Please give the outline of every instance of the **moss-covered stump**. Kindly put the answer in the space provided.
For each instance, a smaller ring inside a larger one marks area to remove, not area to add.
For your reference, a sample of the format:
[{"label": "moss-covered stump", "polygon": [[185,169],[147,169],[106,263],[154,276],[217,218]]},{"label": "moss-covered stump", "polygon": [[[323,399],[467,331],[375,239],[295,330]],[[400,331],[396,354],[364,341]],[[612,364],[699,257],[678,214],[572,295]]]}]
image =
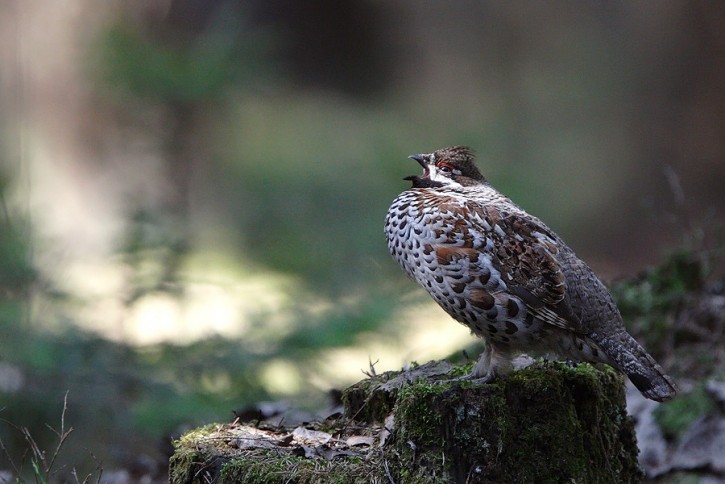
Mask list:
[{"label": "moss-covered stump", "polygon": [[621,483],[642,481],[642,474],[637,462],[637,449],[632,422],[626,415],[622,378],[611,369],[600,370],[585,364],[574,367],[556,363],[534,365],[492,384],[436,381],[465,373],[466,368],[434,362],[401,372],[390,372],[364,380],[344,391],[345,416],[296,428],[269,427],[234,424],[208,426],[186,434],[176,444],[176,452],[170,463],[171,483],[231,482],[366,483],[484,482]]}]

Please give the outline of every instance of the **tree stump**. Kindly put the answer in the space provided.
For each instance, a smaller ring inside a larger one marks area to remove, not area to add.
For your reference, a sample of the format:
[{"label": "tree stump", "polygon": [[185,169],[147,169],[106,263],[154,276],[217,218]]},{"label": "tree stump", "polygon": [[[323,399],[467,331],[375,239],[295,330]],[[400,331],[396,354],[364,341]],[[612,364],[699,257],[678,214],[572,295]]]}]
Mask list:
[{"label": "tree stump", "polygon": [[445,362],[433,362],[400,372],[388,372],[360,381],[343,392],[344,415],[292,428],[267,425],[235,424],[210,425],[188,433],[176,442],[176,451],[170,462],[170,481],[175,484],[216,482],[275,483],[443,483],[549,483],[617,483],[640,482],[644,476],[637,462],[637,448],[633,423],[626,413],[623,380],[614,370],[583,364],[572,367],[562,363],[537,363],[491,384],[441,381],[465,374],[470,368],[453,366]]}]

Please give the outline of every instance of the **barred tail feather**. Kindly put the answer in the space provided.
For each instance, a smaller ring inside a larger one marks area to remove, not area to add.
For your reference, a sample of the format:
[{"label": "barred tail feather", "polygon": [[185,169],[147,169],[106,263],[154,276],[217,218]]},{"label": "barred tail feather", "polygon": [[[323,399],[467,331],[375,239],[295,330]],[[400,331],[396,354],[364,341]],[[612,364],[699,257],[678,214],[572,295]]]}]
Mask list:
[{"label": "barred tail feather", "polygon": [[640,365],[630,365],[623,370],[630,380],[641,393],[647,398],[655,401],[662,402],[668,401],[675,397],[678,390],[676,385],[672,379],[668,376],[649,354],[644,353],[644,361],[639,360]]},{"label": "barred tail feather", "polygon": [[678,389],[674,382],[663,370],[653,357],[647,353],[639,343],[626,332],[623,331],[616,336],[617,341],[594,333],[589,335],[604,351],[616,367],[626,375],[643,396],[654,401],[663,402],[670,400],[676,396]]}]

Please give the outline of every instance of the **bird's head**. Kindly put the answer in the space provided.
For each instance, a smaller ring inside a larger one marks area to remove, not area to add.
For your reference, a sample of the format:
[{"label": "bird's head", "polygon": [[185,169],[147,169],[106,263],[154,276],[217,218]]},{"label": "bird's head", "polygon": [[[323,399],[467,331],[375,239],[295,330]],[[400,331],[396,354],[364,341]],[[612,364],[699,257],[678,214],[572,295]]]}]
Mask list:
[{"label": "bird's head", "polygon": [[437,150],[429,154],[416,154],[408,157],[419,163],[424,169],[424,174],[420,176],[411,176],[404,178],[413,182],[413,188],[452,187],[461,187],[479,185],[486,181],[479,171],[474,162],[474,156],[470,148],[463,146],[455,146]]}]

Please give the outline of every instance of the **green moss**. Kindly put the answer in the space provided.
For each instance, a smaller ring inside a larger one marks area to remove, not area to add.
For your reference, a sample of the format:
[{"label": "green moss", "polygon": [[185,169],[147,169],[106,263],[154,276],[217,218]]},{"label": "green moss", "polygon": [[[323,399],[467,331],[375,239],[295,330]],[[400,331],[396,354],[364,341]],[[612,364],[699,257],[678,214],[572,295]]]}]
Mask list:
[{"label": "green moss", "polygon": [[204,432],[194,431],[178,441],[176,451],[170,462],[169,479],[171,483],[199,484],[211,482],[226,483],[231,484],[241,482],[252,484],[283,483],[293,482],[301,484],[354,483],[378,483],[387,482],[381,461],[382,451],[371,452],[365,460],[357,456],[335,457],[329,460],[322,458],[308,458],[295,455],[292,448],[271,450],[258,449],[234,450],[225,445],[228,440],[223,438],[210,445],[207,435],[193,443],[193,439]]},{"label": "green moss", "polygon": [[395,435],[394,472],[401,483],[430,483],[441,482],[448,474],[445,462],[444,437],[440,432],[442,425],[442,415],[430,404],[446,391],[447,385],[438,383],[422,382],[403,387],[400,392],[395,410],[395,421],[398,428]]},{"label": "green moss", "polygon": [[413,384],[401,390],[395,412],[396,421],[400,425],[395,441],[400,455],[397,470],[402,482],[441,482],[441,472],[445,472],[448,480],[458,482],[637,482],[643,477],[636,460],[637,451],[632,422],[627,418],[624,408],[623,381],[616,372],[609,370],[601,371],[587,364],[573,367],[553,362],[514,372],[511,376],[493,384]]},{"label": "green moss", "polygon": [[301,484],[358,483],[383,482],[383,476],[375,469],[358,458],[330,460],[320,459],[310,459],[292,455],[288,452],[283,453],[273,452],[250,453],[242,457],[232,459],[222,466],[218,483],[229,483],[268,484],[293,482]]},{"label": "green moss", "polygon": [[190,483],[194,482],[194,470],[198,467],[204,465],[204,457],[200,453],[187,450],[180,450],[178,449],[170,459],[169,466],[169,476],[170,482],[181,483]]},{"label": "green moss", "polygon": [[422,365],[412,362],[407,370],[398,372],[387,372],[356,383],[344,391],[342,397],[346,415],[357,420],[370,423],[381,422],[392,412],[398,398],[398,392],[407,385],[420,381],[430,381],[442,376],[450,377],[449,371],[461,371],[444,361],[432,361]]},{"label": "green moss", "polygon": [[222,426],[224,424],[215,423],[207,424],[203,426],[189,431],[184,434],[178,439],[173,443],[177,447],[184,447],[194,443],[198,441],[198,439],[203,438],[207,436]]},{"label": "green moss", "polygon": [[343,392],[342,399],[346,414],[357,420],[371,423],[384,421],[385,417],[392,412],[397,396],[397,389],[392,389],[388,390],[381,387],[400,372],[387,372],[377,376],[363,380],[351,386]]},{"label": "green moss", "polygon": [[444,391],[446,387],[440,383],[426,383],[428,382],[409,385],[401,389],[395,414],[397,420],[400,424],[405,437],[420,445],[440,445],[441,437],[438,432],[441,416],[436,410],[430,407],[430,401]]},{"label": "green moss", "polygon": [[474,363],[468,363],[457,366],[455,366],[449,374],[451,378],[458,378],[470,374],[473,368]]},{"label": "green moss", "polygon": [[170,482],[181,483],[201,483],[205,482],[204,477],[212,474],[213,470],[209,466],[212,462],[215,466],[219,464],[218,458],[213,457],[213,452],[204,452],[204,446],[198,446],[200,441],[204,441],[208,436],[219,428],[221,424],[209,424],[202,427],[189,431],[174,442],[175,452],[171,458],[169,464],[169,476]]}]

